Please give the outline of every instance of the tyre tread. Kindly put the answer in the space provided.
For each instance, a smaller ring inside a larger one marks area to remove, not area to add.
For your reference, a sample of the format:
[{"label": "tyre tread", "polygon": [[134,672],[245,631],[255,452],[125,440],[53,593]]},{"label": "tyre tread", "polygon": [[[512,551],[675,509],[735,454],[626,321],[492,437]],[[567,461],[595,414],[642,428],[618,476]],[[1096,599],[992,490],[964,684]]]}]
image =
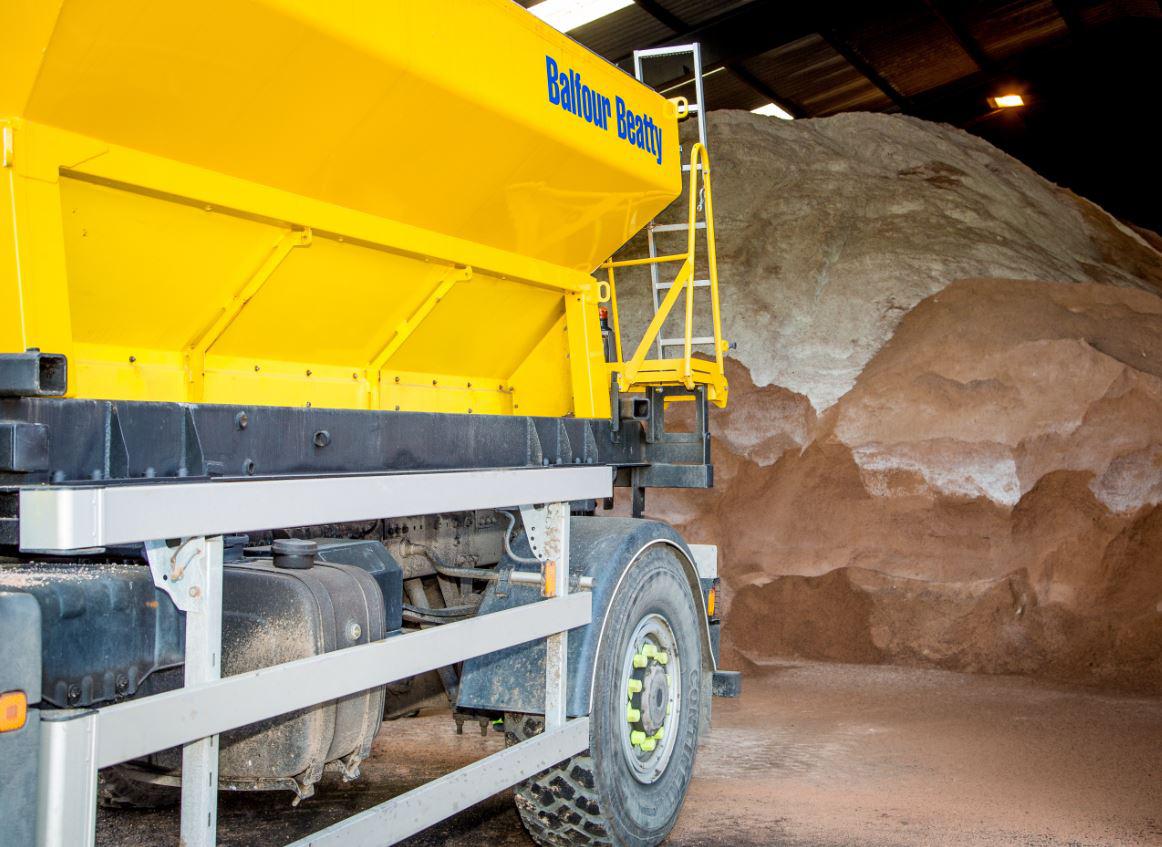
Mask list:
[{"label": "tyre tread", "polygon": [[[593,777],[593,761],[587,750],[518,784],[515,788],[516,807],[529,834],[540,847],[610,847],[614,844],[601,811]],[[514,745],[543,731],[543,720],[536,716],[508,714],[505,721],[507,744]]]}]

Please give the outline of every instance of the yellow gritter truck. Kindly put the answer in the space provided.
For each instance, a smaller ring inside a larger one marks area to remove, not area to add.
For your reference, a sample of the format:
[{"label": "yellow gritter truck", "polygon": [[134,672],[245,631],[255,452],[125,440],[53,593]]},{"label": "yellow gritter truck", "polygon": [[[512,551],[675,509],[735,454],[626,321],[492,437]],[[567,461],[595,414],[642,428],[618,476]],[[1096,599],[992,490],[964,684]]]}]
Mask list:
[{"label": "yellow gritter truck", "polygon": [[[353,781],[377,733],[424,705],[451,705],[456,721],[505,728],[506,750],[295,843],[389,845],[509,785],[533,840],[545,844],[659,844],[677,819],[713,693],[736,693],[738,676],[717,668],[716,553],[641,515],[649,487],[710,487],[709,409],[728,401],[697,44],[640,51],[636,62],[690,55],[697,98],[668,100],[506,0],[403,4],[345,0],[205,0],[196,4],[114,0],[13,0],[0,27],[0,624],[0,825],[8,845],[93,845],[96,808],[181,804],[181,844],[215,844],[217,790],[284,790],[305,801],[328,772]],[[640,338],[623,337],[615,272],[636,265],[650,269],[654,309]],[[694,428],[667,429],[667,407],[693,407]],[[650,255],[610,258],[645,227]],[[616,487],[628,489],[631,517],[605,517]],[[652,223],[674,201],[684,202],[684,224]],[[680,144],[679,119],[699,122],[698,141]]]}]

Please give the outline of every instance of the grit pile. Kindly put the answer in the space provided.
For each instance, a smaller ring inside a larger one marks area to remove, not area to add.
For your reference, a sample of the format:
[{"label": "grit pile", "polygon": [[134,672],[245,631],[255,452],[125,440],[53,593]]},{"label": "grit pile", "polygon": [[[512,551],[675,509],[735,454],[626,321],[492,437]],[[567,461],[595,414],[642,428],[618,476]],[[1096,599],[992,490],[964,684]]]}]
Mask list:
[{"label": "grit pile", "polygon": [[[952,128],[905,117],[861,114],[788,122],[733,111],[709,115],[726,336],[738,345],[729,362],[730,408],[712,416],[717,486],[712,492],[651,492],[647,512],[677,524],[693,542],[719,543],[728,613],[725,637],[726,664],[784,657],[909,664],[988,673],[1018,673],[1162,694],[1162,289],[1162,259],[1154,236],[1122,225],[1096,206],[1052,184],[984,141]],[[645,279],[628,273],[617,280],[628,344],[646,318]]]}]

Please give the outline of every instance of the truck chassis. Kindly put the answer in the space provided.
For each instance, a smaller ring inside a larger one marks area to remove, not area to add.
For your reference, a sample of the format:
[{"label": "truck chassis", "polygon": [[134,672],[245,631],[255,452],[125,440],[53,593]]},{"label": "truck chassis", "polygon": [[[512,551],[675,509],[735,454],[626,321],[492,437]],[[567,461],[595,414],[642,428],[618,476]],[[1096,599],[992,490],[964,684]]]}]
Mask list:
[{"label": "truck chassis", "polygon": [[[94,708],[29,709],[31,729],[39,734],[36,841],[45,847],[94,845],[98,770],[181,746],[181,839],[186,847],[208,847],[216,842],[218,736],[229,730],[543,638],[545,649],[543,707],[529,705],[524,691],[524,712],[544,710],[544,732],[294,843],[300,845],[395,843],[464,808],[589,748],[591,723],[584,707],[569,706],[568,631],[594,622],[590,578],[570,578],[570,516],[611,500],[615,484],[633,487],[635,512],[642,509],[645,488],[658,482],[700,487],[711,481],[705,396],[695,391],[695,431],[667,433],[664,420],[665,398],[675,390],[660,388],[614,405],[626,416],[610,421],[86,401],[28,397],[0,402],[12,460],[4,468],[0,536],[23,556],[72,555],[83,563],[85,552],[144,543],[153,580],[185,615],[184,687]],[[246,673],[221,676],[223,537],[261,527],[307,527],[491,509],[518,509],[541,571],[517,574],[541,589],[539,601]],[[688,579],[698,606],[705,606],[699,581],[715,575],[690,559]],[[708,697],[715,665],[705,615],[702,654],[710,657],[703,690]],[[252,456],[273,458],[262,468]]]}]

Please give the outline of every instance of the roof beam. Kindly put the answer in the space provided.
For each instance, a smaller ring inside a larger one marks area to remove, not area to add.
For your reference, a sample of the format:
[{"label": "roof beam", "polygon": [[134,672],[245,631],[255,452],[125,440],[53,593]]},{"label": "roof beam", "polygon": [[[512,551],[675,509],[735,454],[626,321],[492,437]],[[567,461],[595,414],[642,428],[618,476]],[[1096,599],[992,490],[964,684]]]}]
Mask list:
[{"label": "roof beam", "polygon": [[1076,4],[1076,0],[1053,0],[1053,5],[1059,16],[1063,19],[1070,34],[1075,39],[1082,36],[1086,28]]},{"label": "roof beam", "polygon": [[682,33],[689,29],[689,25],[672,13],[655,0],[634,0],[637,6],[667,27],[677,33]]},{"label": "roof beam", "polygon": [[826,42],[850,64],[871,82],[901,110],[906,112],[911,110],[912,104],[908,97],[899,91],[887,80],[883,77],[873,65],[864,58],[854,46],[833,29],[828,26],[820,30],[820,34]]},{"label": "roof beam", "polygon": [[[677,30],[678,34],[650,45],[656,47],[696,42],[701,43],[704,66],[709,67],[747,59],[812,33],[814,29],[807,15],[799,11],[797,6],[788,7],[784,0],[752,0],[752,2],[691,28],[687,26]],[[637,4],[650,14],[654,14],[650,7],[659,6],[655,0]],[[632,53],[616,59],[619,65],[632,60]],[[681,20],[664,10],[663,15],[676,22]],[[677,79],[684,73],[680,70],[670,78]],[[655,15],[657,19],[666,25],[671,25]]]},{"label": "roof beam", "polygon": [[[910,100],[881,75],[875,67],[860,55],[858,50],[830,26],[823,25],[821,20],[827,12],[806,12],[799,4],[788,5],[784,0],[753,0],[746,5],[714,18],[692,29],[686,28],[677,31],[677,35],[650,45],[657,47],[698,41],[702,46],[704,67],[727,66],[737,72],[738,62],[818,32],[829,45],[903,111],[911,109]],[[664,84],[689,78],[689,69],[676,62]],[[652,14],[651,8],[660,5],[654,0],[635,0],[641,8]],[[661,13],[674,22],[680,22],[680,18],[663,9]],[[618,64],[624,64],[632,58],[632,53],[617,60]],[[659,16],[658,20],[671,26]]]},{"label": "roof beam", "polygon": [[946,11],[941,0],[922,0],[925,6],[953,36],[961,48],[982,71],[992,72],[996,69],[995,62],[988,56],[975,38],[959,18]]},{"label": "roof beam", "polygon": [[783,108],[795,118],[811,117],[810,113],[798,102],[779,93],[743,65],[736,63],[729,63],[725,66],[729,72],[754,91]]}]

